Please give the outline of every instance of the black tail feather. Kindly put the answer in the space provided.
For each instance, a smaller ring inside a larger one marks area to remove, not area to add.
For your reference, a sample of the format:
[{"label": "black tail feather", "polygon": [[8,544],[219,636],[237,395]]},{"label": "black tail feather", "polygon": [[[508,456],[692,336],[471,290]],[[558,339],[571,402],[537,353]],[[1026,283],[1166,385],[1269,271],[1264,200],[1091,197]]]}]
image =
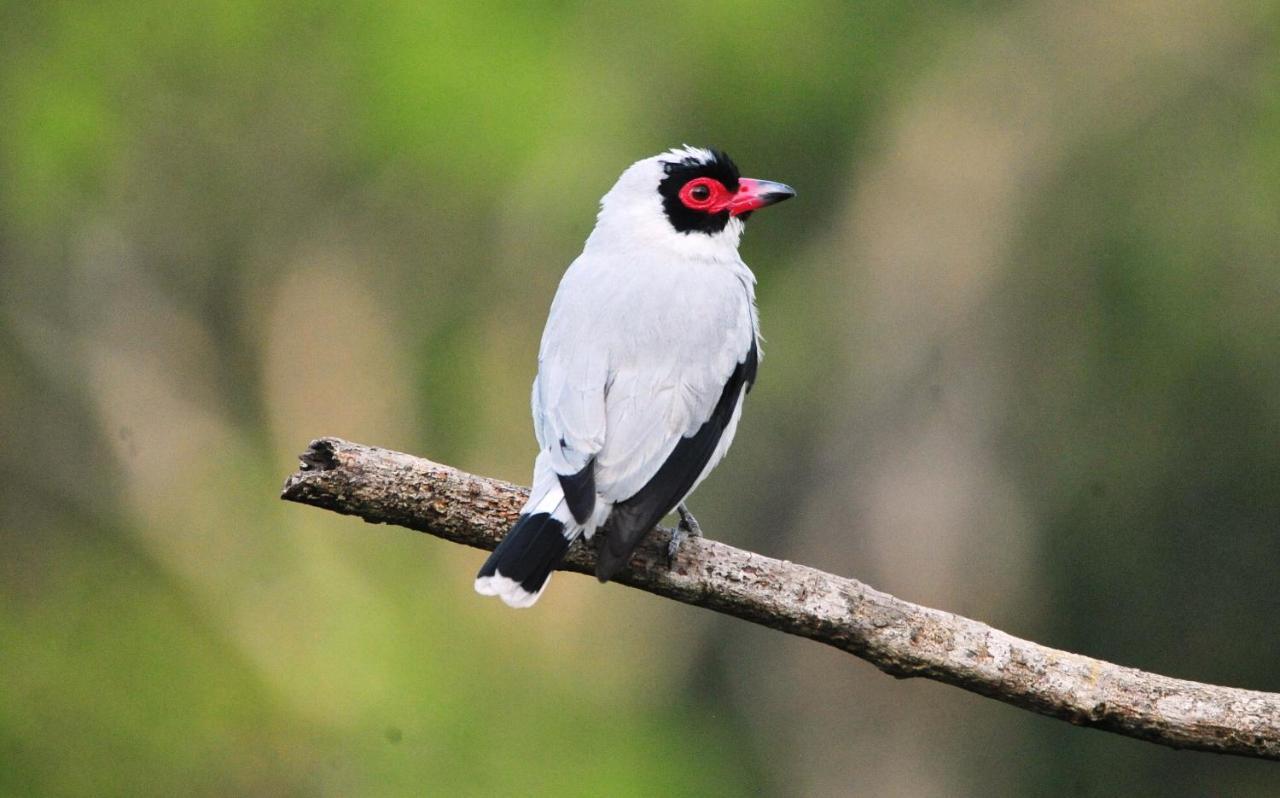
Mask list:
[{"label": "black tail feather", "polygon": [[526,591],[536,594],[544,585],[551,572],[563,559],[570,545],[564,534],[565,524],[546,513],[521,515],[517,522],[482,566],[476,577],[493,576],[497,573],[518,583]]}]

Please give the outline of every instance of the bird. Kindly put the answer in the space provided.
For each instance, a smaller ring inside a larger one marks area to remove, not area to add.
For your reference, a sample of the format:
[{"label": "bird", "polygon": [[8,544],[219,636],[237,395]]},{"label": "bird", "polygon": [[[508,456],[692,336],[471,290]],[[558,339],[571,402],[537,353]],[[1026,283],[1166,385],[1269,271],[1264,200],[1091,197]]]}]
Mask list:
[{"label": "bird", "polygon": [[755,210],[792,198],[796,191],[783,183],[742,177],[736,164],[722,151],[685,145],[631,164],[601,200],[596,223],[580,254],[567,269],[554,296],[540,344],[531,401],[537,447],[531,493],[516,522],[477,573],[474,590],[518,608],[531,607],[547,588],[551,574],[576,539],[602,534],[595,575],[604,583],[624,569],[641,540],[667,513],[678,510],[681,520],[667,552],[673,559],[682,540],[701,531],[684,501],[725,455],[735,435],[746,394],[753,385],[762,354],[753,274],[737,252],[745,223]]}]

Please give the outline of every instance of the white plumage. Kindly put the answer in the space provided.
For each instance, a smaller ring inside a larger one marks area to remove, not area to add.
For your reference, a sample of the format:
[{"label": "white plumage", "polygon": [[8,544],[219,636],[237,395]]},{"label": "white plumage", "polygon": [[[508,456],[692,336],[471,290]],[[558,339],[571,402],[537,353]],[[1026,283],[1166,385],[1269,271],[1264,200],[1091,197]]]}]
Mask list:
[{"label": "white plumage", "polygon": [[[736,168],[719,152],[685,147],[640,161],[627,169],[602,200],[596,227],[560,282],[542,338],[532,396],[533,421],[540,451],[536,459],[532,491],[519,523],[476,578],[477,592],[501,596],[510,606],[528,606],[537,600],[568,544],[581,535],[590,538],[615,507],[647,489],[660,492],[672,484],[680,494],[662,499],[650,526],[691,492],[724,456],[733,438],[760,351],[753,275],[737,253],[744,222],[737,212],[722,210],[723,219],[694,217],[694,223],[720,224],[720,229],[680,231],[668,208],[672,191],[687,174],[728,173],[737,182]],[[745,180],[729,187],[738,202],[752,190],[758,200],[747,211],[791,195],[784,185]],[[565,492],[589,477],[595,481],[585,517],[575,519]],[[691,463],[672,463],[657,485],[655,479],[684,440],[681,459],[697,448]],[[709,424],[723,398],[729,403],[718,408],[724,416]],[[644,529],[621,533],[638,540]]]}]

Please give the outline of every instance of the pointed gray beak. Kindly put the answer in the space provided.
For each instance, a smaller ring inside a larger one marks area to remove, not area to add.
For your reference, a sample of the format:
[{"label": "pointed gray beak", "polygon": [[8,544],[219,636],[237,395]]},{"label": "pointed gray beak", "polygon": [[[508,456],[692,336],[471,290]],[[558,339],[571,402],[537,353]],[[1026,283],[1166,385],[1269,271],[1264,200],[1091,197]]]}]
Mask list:
[{"label": "pointed gray beak", "polygon": [[735,216],[750,212],[785,200],[795,196],[796,192],[788,185],[772,181],[747,178],[740,178],[738,191],[731,201],[729,207],[730,213]]}]

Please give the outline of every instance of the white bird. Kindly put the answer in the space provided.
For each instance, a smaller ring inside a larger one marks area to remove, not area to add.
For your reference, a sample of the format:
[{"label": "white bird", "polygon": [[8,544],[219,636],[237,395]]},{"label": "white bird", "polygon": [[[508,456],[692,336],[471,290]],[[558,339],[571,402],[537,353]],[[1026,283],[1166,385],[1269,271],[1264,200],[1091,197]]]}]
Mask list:
[{"label": "white bird", "polygon": [[475,591],[497,596],[514,608],[534,605],[572,542],[601,530],[606,539],[598,551],[597,577],[605,582],[625,567],[638,543],[669,511],[680,510],[682,533],[698,534],[697,525],[682,502],[726,455],[761,356],[753,274],[737,253],[744,223],[751,211],[795,196],[788,185],[740,177],[736,165],[722,152],[685,146],[632,164],[602,200],[596,226],[559,285],[541,341],[538,373],[532,388],[532,411],[538,448],[530,497],[519,519],[477,574]]}]

